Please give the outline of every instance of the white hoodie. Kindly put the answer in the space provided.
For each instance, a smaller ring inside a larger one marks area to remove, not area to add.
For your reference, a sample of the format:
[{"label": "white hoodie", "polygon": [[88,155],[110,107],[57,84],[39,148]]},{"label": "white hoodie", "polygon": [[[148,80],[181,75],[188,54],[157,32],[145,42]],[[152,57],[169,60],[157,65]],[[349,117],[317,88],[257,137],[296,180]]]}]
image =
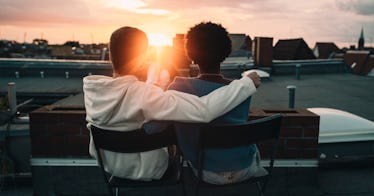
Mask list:
[{"label": "white hoodie", "polygon": [[[83,82],[84,98],[85,102],[87,126],[89,129],[91,124],[103,129],[122,131],[129,131],[141,128],[142,124],[151,120],[170,120],[186,122],[209,122],[219,116],[229,111],[257,91],[252,80],[247,77],[234,81],[228,85],[218,89],[207,95],[200,98],[196,96],[172,90],[164,91],[159,87],[139,81],[135,77],[130,75],[116,78],[96,75],[84,77]],[[105,170],[116,176],[131,179],[141,179],[145,180],[154,179],[160,179],[168,167],[168,155],[165,149],[152,150],[154,151],[138,153],[115,153],[104,150],[103,157],[103,161],[105,166]],[[96,153],[91,135],[89,153],[96,158]]]}]

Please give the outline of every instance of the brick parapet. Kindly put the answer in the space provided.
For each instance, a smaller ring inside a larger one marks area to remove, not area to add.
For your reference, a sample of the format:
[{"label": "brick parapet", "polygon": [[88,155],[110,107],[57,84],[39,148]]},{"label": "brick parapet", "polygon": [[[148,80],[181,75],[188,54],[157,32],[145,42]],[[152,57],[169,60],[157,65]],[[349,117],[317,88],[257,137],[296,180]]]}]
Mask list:
[{"label": "brick parapet", "polygon": [[[280,139],[278,147],[278,151],[276,157],[279,159],[317,159],[318,155],[319,118],[319,116],[303,108],[296,109],[292,109],[276,108],[268,109],[252,108],[250,111],[249,120],[257,119],[273,115],[277,113],[282,113],[284,116],[281,127],[280,135]],[[270,152],[271,146],[268,142],[258,144],[262,157],[268,157]]]},{"label": "brick parapet", "polygon": [[89,132],[86,127],[85,115],[86,115],[84,108],[80,107],[75,107],[61,108],[55,105],[43,107],[30,113],[30,132],[32,152],[32,157],[89,157],[88,149],[89,137]]},{"label": "brick parapet", "polygon": [[[89,136],[89,132],[86,127],[85,114],[84,108],[80,107],[75,107],[63,108],[56,106],[47,106],[34,111],[30,113],[30,131],[32,151],[32,157],[90,157],[88,152]],[[284,114],[284,118],[282,122],[279,146],[277,158],[282,159],[317,159],[318,151],[319,116],[312,113],[305,109],[267,109],[251,108],[249,120],[270,116],[276,113],[280,113]],[[265,142],[259,144],[259,148],[263,157],[268,157],[271,147],[271,143]]]}]

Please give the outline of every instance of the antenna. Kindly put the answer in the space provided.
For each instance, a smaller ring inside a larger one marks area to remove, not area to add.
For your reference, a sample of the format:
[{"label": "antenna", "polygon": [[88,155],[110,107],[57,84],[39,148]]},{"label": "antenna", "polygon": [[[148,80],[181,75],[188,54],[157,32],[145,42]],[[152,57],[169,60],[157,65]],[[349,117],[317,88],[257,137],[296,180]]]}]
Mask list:
[{"label": "antenna", "polygon": [[27,33],[28,32],[24,32],[24,37],[23,42],[26,43]]},{"label": "antenna", "polygon": [[92,33],[90,34],[91,38],[91,43],[94,44],[94,37]]}]

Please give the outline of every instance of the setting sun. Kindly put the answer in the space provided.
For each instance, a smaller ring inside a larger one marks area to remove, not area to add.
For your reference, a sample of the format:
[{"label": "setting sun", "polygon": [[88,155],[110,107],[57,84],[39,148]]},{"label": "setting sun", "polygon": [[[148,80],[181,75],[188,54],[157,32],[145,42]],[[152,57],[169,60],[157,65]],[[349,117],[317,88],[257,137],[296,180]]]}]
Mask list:
[{"label": "setting sun", "polygon": [[172,39],[166,35],[161,33],[148,33],[149,44],[152,46],[164,46],[168,45],[171,46],[172,44]]}]

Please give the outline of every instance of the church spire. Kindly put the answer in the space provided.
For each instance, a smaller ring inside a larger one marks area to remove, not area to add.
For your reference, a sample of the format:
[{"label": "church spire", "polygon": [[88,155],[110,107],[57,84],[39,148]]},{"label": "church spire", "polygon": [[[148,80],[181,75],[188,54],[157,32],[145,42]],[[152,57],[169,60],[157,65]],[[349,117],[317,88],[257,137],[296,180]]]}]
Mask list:
[{"label": "church spire", "polygon": [[362,27],[360,37],[358,41],[358,49],[360,50],[364,49],[364,32]]}]

